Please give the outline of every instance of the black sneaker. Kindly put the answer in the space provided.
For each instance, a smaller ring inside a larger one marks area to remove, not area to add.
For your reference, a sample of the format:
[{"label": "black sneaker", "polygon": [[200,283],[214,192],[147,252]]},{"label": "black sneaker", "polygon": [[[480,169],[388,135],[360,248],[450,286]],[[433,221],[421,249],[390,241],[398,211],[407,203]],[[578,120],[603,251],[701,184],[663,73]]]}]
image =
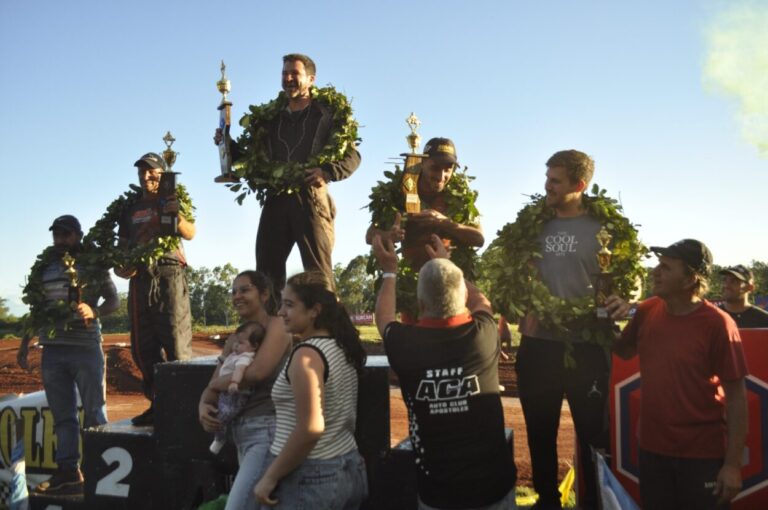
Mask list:
[{"label": "black sneaker", "polygon": [[146,426],[153,425],[154,421],[154,410],[151,405],[148,409],[141,414],[132,418],[131,423],[135,426]]},{"label": "black sneaker", "polygon": [[84,481],[82,473],[79,468],[74,470],[58,470],[53,474],[49,480],[43,482],[36,487],[35,492],[47,495],[83,495]]}]

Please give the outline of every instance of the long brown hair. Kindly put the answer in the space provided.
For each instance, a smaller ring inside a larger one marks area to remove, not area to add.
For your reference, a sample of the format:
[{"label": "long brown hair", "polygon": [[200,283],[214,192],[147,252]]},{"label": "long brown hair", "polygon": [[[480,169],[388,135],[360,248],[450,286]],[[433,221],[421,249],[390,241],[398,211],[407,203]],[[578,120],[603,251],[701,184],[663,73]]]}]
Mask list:
[{"label": "long brown hair", "polygon": [[365,366],[366,354],[360,341],[359,333],[352,322],[343,304],[339,302],[334,292],[330,290],[329,282],[325,275],[318,271],[310,271],[297,274],[288,279],[286,285],[289,286],[306,308],[310,308],[317,304],[320,304],[320,313],[315,319],[314,325],[315,329],[326,329],[335,339],[337,344],[344,351],[347,361],[359,371]]}]

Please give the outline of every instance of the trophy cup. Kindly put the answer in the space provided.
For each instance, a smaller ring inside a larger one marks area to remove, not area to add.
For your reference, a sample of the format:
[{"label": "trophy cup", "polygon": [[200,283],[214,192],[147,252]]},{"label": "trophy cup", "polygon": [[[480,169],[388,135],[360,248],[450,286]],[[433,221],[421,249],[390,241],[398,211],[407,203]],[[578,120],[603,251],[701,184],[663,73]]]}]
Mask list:
[{"label": "trophy cup", "polygon": [[219,128],[222,138],[218,145],[220,161],[220,174],[213,180],[218,183],[232,183],[240,181],[234,173],[232,169],[232,156],[230,147],[231,141],[230,133],[231,119],[231,109],[232,103],[227,96],[231,89],[231,83],[226,77],[225,73],[226,67],[223,60],[221,62],[221,79],[216,83],[218,91],[222,94],[222,99],[218,109],[220,113],[219,118]]},{"label": "trophy cup", "polygon": [[406,120],[411,132],[406,138],[408,144],[412,152],[400,155],[405,157],[404,174],[401,187],[405,197],[405,209],[406,213],[416,213],[420,212],[420,199],[418,193],[418,183],[421,159],[425,158],[423,154],[418,154],[416,151],[419,146],[421,137],[416,132],[421,123],[417,116],[412,112]]},{"label": "trophy cup", "polygon": [[171,148],[175,140],[169,130],[163,138],[166,148],[161,154],[166,163],[167,168],[161,175],[158,192],[160,208],[159,214],[160,224],[160,230],[159,235],[163,236],[174,235],[178,234],[178,212],[170,213],[163,212],[163,209],[168,200],[176,199],[177,172],[172,171],[173,164],[175,163],[178,153]]},{"label": "trophy cup", "polygon": [[[70,309],[75,312],[74,319],[78,319],[80,317],[76,313],[77,307],[82,301],[82,286],[78,279],[77,271],[74,265],[76,261],[66,250],[62,258],[62,262],[65,267],[64,273],[70,281],[67,287],[67,303]],[[86,326],[88,326],[91,320],[85,319]]]},{"label": "trophy cup", "polygon": [[595,290],[595,295],[596,315],[598,319],[608,319],[609,315],[605,305],[605,300],[613,291],[613,273],[608,270],[611,262],[612,252],[608,249],[608,245],[612,239],[612,236],[603,225],[596,237],[600,247],[596,255],[601,272],[596,275]]}]

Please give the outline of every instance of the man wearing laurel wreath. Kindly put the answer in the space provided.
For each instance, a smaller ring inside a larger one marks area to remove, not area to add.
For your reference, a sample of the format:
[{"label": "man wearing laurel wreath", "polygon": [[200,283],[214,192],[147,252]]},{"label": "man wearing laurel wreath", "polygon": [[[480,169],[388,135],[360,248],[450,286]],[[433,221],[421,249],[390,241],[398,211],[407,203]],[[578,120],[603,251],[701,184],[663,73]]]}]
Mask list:
[{"label": "man wearing laurel wreath", "polygon": [[[44,347],[41,362],[41,375],[48,405],[53,415],[57,444],[55,456],[57,468],[51,478],[37,486],[36,492],[51,495],[69,495],[82,494],[84,485],[80,464],[80,429],[76,391],[80,396],[84,414],[83,428],[107,424],[104,382],[105,368],[101,329],[99,318],[115,311],[119,304],[116,288],[107,271],[91,267],[82,249],[83,234],[79,220],[71,215],[64,215],[55,219],[50,228],[53,238],[53,247],[45,251],[31,271],[28,285],[40,285],[47,312],[57,302],[68,305],[65,312],[68,318],[54,323],[55,330],[39,332],[39,344]],[[17,362],[24,369],[28,368],[28,344],[32,336],[24,335],[17,356]],[[65,253],[73,258],[70,263],[75,275],[79,302],[71,301],[72,277],[68,274]]]},{"label": "man wearing laurel wreath", "polygon": [[[520,322],[521,341],[516,360],[519,393],[525,419],[532,466],[534,487],[539,496],[536,509],[561,509],[561,496],[558,489],[557,434],[563,395],[568,399],[580,450],[580,459],[586,490],[581,500],[581,509],[598,509],[594,463],[592,459],[591,448],[607,450],[609,445],[607,410],[608,385],[610,369],[610,355],[603,347],[580,338],[564,338],[561,334],[543,328],[531,313]],[[594,173],[594,161],[585,153],[574,150],[556,152],[547,162],[546,183],[546,206],[554,210],[554,216],[543,225],[540,238],[542,258],[536,261],[539,277],[553,295],[565,299],[581,298],[593,293],[593,276],[601,271],[595,254],[601,249],[596,235],[601,228],[600,222],[584,211],[582,197]],[[575,367],[564,367],[565,340],[572,342]],[[612,318],[622,317],[629,307],[616,305],[607,308]]]},{"label": "man wearing laurel wreath", "polygon": [[[191,345],[192,335],[190,302],[185,270],[186,259],[180,243],[178,249],[164,253],[157,261],[150,265],[140,264],[134,267],[115,268],[115,273],[122,278],[130,278],[128,299],[129,315],[131,323],[131,349],[133,358],[142,374],[144,395],[153,403],[154,397],[154,365],[164,361],[186,360],[191,357]],[[163,198],[159,196],[162,173],[167,170],[166,161],[157,153],[147,153],[135,162],[143,196],[124,211],[119,224],[118,235],[121,247],[130,248],[147,243],[161,235],[161,215],[177,215],[177,235],[183,240],[191,240],[196,232],[195,224],[179,213],[179,204],[176,198]],[[150,425],[154,423],[154,409],[152,403],[146,411],[132,419],[132,423],[137,426]]]},{"label": "man wearing laurel wreath", "polygon": [[[335,239],[334,226],[336,207],[328,191],[328,183],[347,179],[360,165],[360,155],[353,143],[348,145],[343,158],[305,169],[303,187],[296,193],[279,192],[269,193],[263,204],[256,240],[256,269],[263,272],[271,279],[278,294],[285,284],[287,259],[294,245],[298,245],[304,270],[320,270],[333,281],[332,254]],[[265,126],[268,133],[266,150],[271,160],[288,162],[305,163],[331,143],[333,111],[318,101],[314,101],[311,92],[316,76],[316,66],[312,59],[303,54],[290,54],[283,57],[282,89],[287,98],[287,107]],[[234,165],[243,155],[243,147],[233,141],[230,148]],[[223,136],[221,129],[217,129],[213,139],[218,146]]]},{"label": "man wearing laurel wreath", "polygon": [[[400,212],[396,213],[393,224],[387,228],[382,228],[374,210],[372,222],[366,233],[366,242],[370,245],[377,234],[385,241],[402,242],[403,260],[407,261],[415,275],[430,258],[426,248],[433,234],[437,235],[447,247],[451,245],[478,248],[484,245],[484,236],[479,223],[472,221],[461,223],[449,218],[452,212],[447,204],[448,185],[455,172],[458,162],[455,146],[451,139],[439,137],[430,139],[426,144],[417,186],[418,196],[423,208],[420,212],[408,214],[404,221],[402,216],[405,212],[405,196],[400,192],[398,204],[387,204],[396,207]],[[409,322],[417,318],[409,316],[412,311],[405,310],[402,303],[397,303],[404,321]],[[468,278],[472,278],[470,267],[461,267],[463,261],[454,260],[466,274]],[[415,282],[401,282],[400,285],[409,285],[415,291]]]}]

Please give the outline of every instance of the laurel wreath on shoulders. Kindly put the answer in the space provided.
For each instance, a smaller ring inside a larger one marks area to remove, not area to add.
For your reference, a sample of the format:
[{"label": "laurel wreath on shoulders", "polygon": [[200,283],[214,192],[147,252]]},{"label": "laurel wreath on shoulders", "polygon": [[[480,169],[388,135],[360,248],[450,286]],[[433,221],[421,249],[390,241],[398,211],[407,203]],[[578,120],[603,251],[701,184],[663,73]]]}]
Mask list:
[{"label": "laurel wreath on shoulders", "polygon": [[[131,189],[120,196],[110,204],[102,217],[97,221],[84,238],[83,243],[87,246],[93,246],[94,251],[93,258],[96,265],[109,268],[116,267],[125,267],[152,266],[164,255],[177,249],[180,245],[180,236],[161,236],[155,237],[149,242],[145,244],[140,244],[130,249],[123,247],[118,247],[118,239],[117,228],[126,211],[142,198],[142,190],[137,186],[131,184]],[[194,222],[194,205],[184,185],[177,183],[176,196],[179,206],[179,214],[187,221]]]},{"label": "laurel wreath on shoulders", "polygon": [[[367,207],[371,214],[373,227],[384,230],[391,228],[397,213],[403,213],[405,198],[401,188],[404,171],[397,165],[394,172],[385,170],[384,175],[388,180],[377,182],[369,196],[370,201]],[[460,224],[477,226],[479,214],[476,204],[478,193],[470,188],[470,182],[475,178],[467,174],[467,167],[460,171],[455,171],[446,185],[444,193],[446,208],[443,214],[453,221]],[[416,295],[416,285],[418,274],[411,266],[408,260],[401,256],[398,265],[398,279],[396,290],[397,310],[407,312],[414,318],[418,316],[418,305]],[[474,280],[477,273],[477,248],[456,243],[452,248],[450,256],[452,261],[462,269],[466,278]],[[377,293],[381,283],[381,271],[374,257],[368,257],[367,273],[376,276],[375,288]],[[400,225],[407,226],[407,216],[403,215]],[[396,249],[398,254],[402,254],[402,245]]]},{"label": "laurel wreath on shoulders", "polygon": [[352,106],[345,95],[336,91],[334,87],[328,86],[322,88],[312,87],[310,91],[312,99],[332,111],[332,120],[329,140],[319,153],[311,157],[304,163],[275,161],[270,158],[268,148],[269,126],[288,105],[288,97],[281,91],[276,99],[261,105],[251,105],[248,113],[243,116],[239,124],[245,129],[237,141],[242,155],[233,165],[233,173],[245,182],[226,185],[230,190],[239,194],[235,200],[241,205],[248,194],[254,193],[262,206],[269,195],[298,192],[302,187],[305,175],[304,170],[343,159],[348,148],[358,142],[358,123],[354,120]]},{"label": "laurel wreath on shoulders", "polygon": [[[542,258],[541,245],[539,239],[544,224],[554,217],[554,209],[546,205],[546,197],[535,193],[529,203],[518,213],[516,221],[505,225],[483,256],[485,274],[489,287],[489,296],[496,310],[500,311],[509,322],[516,321],[529,313],[534,315],[541,326],[567,337],[579,337],[609,349],[612,339],[610,328],[599,322],[596,317],[593,296],[567,300],[554,296],[538,276],[534,260]],[[595,184],[592,188],[591,195],[584,194],[582,203],[586,213],[599,221],[613,237],[610,246],[613,255],[609,269],[614,274],[613,289],[615,293],[626,298],[633,294],[644,273],[641,261],[647,256],[648,250],[639,240],[637,230],[629,220],[621,214],[622,208],[618,201],[607,196],[605,191]]]},{"label": "laurel wreath on shoulders", "polygon": [[[43,273],[52,264],[61,261],[62,255],[51,246],[38,255],[30,270],[23,292],[22,301],[29,306],[29,312],[24,316],[23,325],[23,335],[31,338],[42,331],[48,338],[53,338],[57,327],[67,328],[68,323],[74,318],[72,310],[66,300],[57,300],[52,302],[47,299],[43,283]],[[76,253],[70,253],[77,261],[78,279],[82,285],[82,301],[90,303],[95,302],[98,298],[103,285],[109,277],[108,267],[99,266],[92,246],[85,245]]]}]

